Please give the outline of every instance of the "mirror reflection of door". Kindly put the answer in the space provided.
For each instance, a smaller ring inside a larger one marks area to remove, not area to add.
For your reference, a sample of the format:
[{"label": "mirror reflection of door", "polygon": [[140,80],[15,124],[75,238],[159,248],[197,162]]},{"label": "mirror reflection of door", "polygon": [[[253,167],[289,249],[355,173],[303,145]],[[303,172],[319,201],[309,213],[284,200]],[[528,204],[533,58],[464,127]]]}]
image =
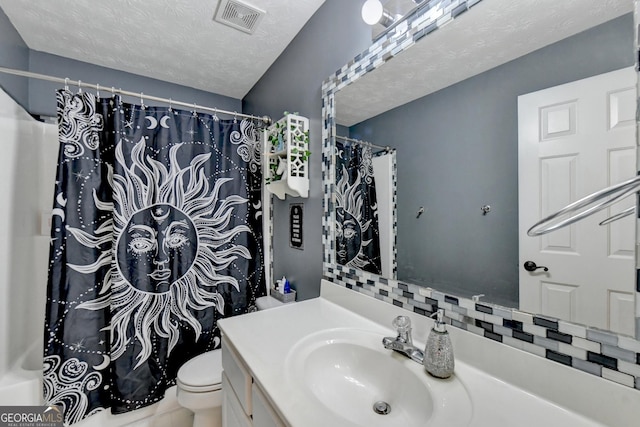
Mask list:
[{"label": "mirror reflection of door", "polygon": [[[635,197],[630,197],[601,212],[569,226],[538,237],[527,237],[527,229],[540,219],[591,193],[633,177],[636,173],[635,119],[636,111],[636,74],[633,68],[627,68],[520,96],[518,100],[519,142],[519,173],[520,309],[602,328],[629,335],[634,333],[634,275],[635,216],[629,216],[605,226],[597,224],[635,204]],[[541,269],[531,272],[522,267],[527,260],[548,268],[547,273]]]}]

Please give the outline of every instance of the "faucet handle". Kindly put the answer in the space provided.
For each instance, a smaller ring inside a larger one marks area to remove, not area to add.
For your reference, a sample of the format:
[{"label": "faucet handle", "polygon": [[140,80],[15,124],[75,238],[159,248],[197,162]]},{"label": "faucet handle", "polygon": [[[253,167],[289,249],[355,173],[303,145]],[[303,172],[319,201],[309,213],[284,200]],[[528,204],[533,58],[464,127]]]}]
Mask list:
[{"label": "faucet handle", "polygon": [[397,316],[392,322],[392,324],[396,330],[400,333],[405,333],[410,331],[411,329],[411,322],[409,317],[405,316]]},{"label": "faucet handle", "polygon": [[398,336],[397,336],[396,340],[408,344],[413,345],[411,333],[411,322],[409,317],[405,316],[398,316],[393,320],[392,325],[396,328]]}]

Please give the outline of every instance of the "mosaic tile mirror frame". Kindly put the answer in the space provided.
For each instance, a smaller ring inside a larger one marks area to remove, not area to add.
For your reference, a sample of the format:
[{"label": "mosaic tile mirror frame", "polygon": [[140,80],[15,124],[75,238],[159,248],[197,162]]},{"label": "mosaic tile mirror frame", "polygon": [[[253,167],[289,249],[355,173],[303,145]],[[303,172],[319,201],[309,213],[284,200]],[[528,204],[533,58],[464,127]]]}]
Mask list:
[{"label": "mosaic tile mirror frame", "polygon": [[[447,321],[451,325],[573,368],[640,390],[640,341],[631,337],[574,323],[465,298],[437,290],[383,277],[357,269],[337,264],[335,254],[335,220],[334,209],[336,205],[335,189],[334,136],[336,132],[336,114],[335,95],[339,91],[411,47],[422,38],[453,21],[480,3],[492,0],[434,0],[379,38],[365,51],[346,64],[322,83],[323,100],[323,187],[324,191],[323,244],[324,249],[323,270],[324,278],[353,290],[428,317],[439,307],[445,310]],[[636,293],[636,339],[640,330],[640,294]],[[639,0],[633,0],[634,26],[637,30]],[[640,292],[640,272],[636,262],[636,292]],[[634,47],[638,53],[637,41]]]}]

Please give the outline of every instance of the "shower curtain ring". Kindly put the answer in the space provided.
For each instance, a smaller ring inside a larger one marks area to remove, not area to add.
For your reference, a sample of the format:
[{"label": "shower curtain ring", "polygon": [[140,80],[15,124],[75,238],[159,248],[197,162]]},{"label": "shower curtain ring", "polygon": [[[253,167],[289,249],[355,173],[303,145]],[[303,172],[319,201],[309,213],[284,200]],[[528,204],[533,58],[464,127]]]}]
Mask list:
[{"label": "shower curtain ring", "polygon": [[237,113],[238,112],[234,111],[234,116],[233,123],[236,124],[237,122]]},{"label": "shower curtain ring", "polygon": [[215,122],[219,121],[219,119],[217,115],[217,108],[214,108],[214,113],[213,117],[214,121],[217,121]]},{"label": "shower curtain ring", "polygon": [[65,87],[64,85],[65,91],[67,91],[69,90],[69,86],[68,85],[69,79],[67,78],[63,79],[65,80]]},{"label": "shower curtain ring", "polygon": [[172,100],[173,99],[169,98],[169,106],[168,111],[171,112],[172,112]]},{"label": "shower curtain ring", "polygon": [[144,110],[145,110],[146,106],[145,108],[143,97],[143,93],[141,91],[140,93],[141,109]]},{"label": "shower curtain ring", "polygon": [[193,109],[194,108],[192,113],[193,115],[193,117],[197,117],[197,105],[195,102],[193,105]]},{"label": "shower curtain ring", "polygon": [[96,84],[96,94],[97,100],[100,100],[100,89],[99,84]]},{"label": "shower curtain ring", "polygon": [[78,80],[78,94],[82,94],[82,88],[81,84],[82,84],[81,80]]}]

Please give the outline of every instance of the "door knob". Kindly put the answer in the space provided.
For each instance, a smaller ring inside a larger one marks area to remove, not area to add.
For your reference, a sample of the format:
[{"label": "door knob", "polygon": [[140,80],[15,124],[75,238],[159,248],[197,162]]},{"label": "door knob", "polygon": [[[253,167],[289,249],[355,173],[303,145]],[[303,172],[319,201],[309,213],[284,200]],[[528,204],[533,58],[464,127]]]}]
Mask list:
[{"label": "door knob", "polygon": [[531,261],[527,261],[524,263],[524,267],[526,271],[532,272],[536,271],[538,269],[543,269],[545,272],[549,270],[547,267],[543,266],[537,266],[535,262]]}]

